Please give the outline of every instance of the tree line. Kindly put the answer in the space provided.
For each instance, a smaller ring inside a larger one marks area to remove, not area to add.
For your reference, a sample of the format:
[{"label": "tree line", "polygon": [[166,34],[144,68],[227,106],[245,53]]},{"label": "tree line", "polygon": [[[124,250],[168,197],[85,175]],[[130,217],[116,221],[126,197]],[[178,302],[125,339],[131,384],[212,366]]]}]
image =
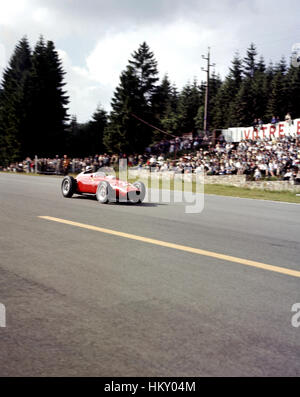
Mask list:
[{"label": "tree line", "polygon": [[[69,99],[65,90],[64,71],[53,42],[40,38],[32,51],[25,36],[17,45],[7,67],[4,72],[0,89],[0,163],[5,163],[37,154],[42,157],[50,157],[67,152],[70,156],[79,157],[104,152],[115,153],[142,153],[146,147],[171,135],[180,136],[185,133],[201,131],[203,127],[206,84],[195,79],[189,82],[180,90],[172,83],[167,74],[159,81],[158,63],[153,53],[145,42],[132,54],[115,90],[111,102],[111,111],[109,115],[100,105],[87,123],[78,123],[75,115],[70,117],[67,108]],[[237,52],[233,58],[228,73],[223,81],[214,71],[210,76],[209,85],[209,130],[251,125],[255,118],[260,118],[265,122],[269,122],[273,115],[282,118],[289,111],[294,119],[300,117],[300,69],[286,64],[284,57],[275,65],[271,63],[266,65],[264,58],[258,56],[255,45],[251,43],[243,59]]]},{"label": "tree line", "polygon": [[7,67],[4,72],[0,92],[0,162],[5,163],[23,158],[37,153],[41,153],[46,156],[51,155],[55,152],[60,142],[64,140],[68,118],[67,113],[68,96],[64,90],[64,72],[59,58],[52,41],[45,42],[41,36],[33,51],[24,37],[17,45]]}]

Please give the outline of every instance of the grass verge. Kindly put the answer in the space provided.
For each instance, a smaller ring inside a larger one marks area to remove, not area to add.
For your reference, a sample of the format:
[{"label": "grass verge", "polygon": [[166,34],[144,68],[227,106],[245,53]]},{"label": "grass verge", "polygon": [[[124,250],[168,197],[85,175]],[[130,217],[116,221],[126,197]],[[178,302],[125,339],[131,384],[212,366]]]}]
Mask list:
[{"label": "grass verge", "polygon": [[291,192],[287,191],[271,191],[256,189],[241,188],[232,186],[216,185],[205,185],[205,194],[210,194],[226,196],[245,198],[254,199],[266,200],[286,202],[292,203],[296,203],[300,204],[300,197],[296,196],[296,193]]}]

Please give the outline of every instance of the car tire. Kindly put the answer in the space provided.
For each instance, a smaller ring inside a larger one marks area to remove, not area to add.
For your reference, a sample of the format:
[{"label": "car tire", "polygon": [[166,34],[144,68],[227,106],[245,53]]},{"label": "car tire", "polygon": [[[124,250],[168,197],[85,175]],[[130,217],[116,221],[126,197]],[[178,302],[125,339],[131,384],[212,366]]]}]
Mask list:
[{"label": "car tire", "polygon": [[65,198],[71,198],[76,191],[77,189],[77,184],[76,180],[72,177],[71,176],[67,176],[65,177],[64,177],[61,185],[61,189],[62,193]]},{"label": "car tire", "polygon": [[98,186],[97,188],[96,195],[97,200],[102,204],[106,204],[110,201],[111,193],[112,188],[111,187],[109,183],[105,181],[102,181]]},{"label": "car tire", "polygon": [[140,181],[133,183],[133,186],[139,190],[139,194],[136,193],[138,192],[133,191],[128,193],[128,197],[130,202],[134,204],[142,203],[144,201],[146,193],[146,189],[144,183]]}]

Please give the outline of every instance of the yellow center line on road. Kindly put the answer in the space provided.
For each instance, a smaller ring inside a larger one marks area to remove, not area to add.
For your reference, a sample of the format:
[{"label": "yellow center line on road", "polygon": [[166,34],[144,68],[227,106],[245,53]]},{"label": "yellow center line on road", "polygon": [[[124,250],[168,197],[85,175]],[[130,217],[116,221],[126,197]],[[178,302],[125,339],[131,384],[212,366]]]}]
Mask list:
[{"label": "yellow center line on road", "polygon": [[122,232],[99,227],[80,223],[62,219],[48,216],[39,216],[39,218],[54,222],[68,225],[86,229],[99,232],[106,234],[138,241],[145,243],[154,245],[186,252],[196,254],[221,260],[245,265],[290,276],[300,278],[300,271],[298,271],[282,267],[275,266],[254,261],[221,254],[213,252],[182,245],[180,245],[163,241]]}]

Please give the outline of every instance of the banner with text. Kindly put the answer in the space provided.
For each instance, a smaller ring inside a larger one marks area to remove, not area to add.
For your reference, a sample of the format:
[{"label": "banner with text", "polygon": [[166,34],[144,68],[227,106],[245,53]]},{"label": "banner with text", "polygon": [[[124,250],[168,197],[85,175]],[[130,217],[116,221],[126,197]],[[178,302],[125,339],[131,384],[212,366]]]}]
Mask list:
[{"label": "banner with text", "polygon": [[268,124],[262,125],[256,128],[252,127],[248,127],[230,128],[226,130],[222,130],[223,135],[228,142],[239,142],[243,140],[259,140],[267,138],[271,140],[274,138],[281,138],[287,136],[294,137],[292,138],[300,137],[300,119],[295,119],[291,124],[287,122],[280,122],[276,124]]}]

